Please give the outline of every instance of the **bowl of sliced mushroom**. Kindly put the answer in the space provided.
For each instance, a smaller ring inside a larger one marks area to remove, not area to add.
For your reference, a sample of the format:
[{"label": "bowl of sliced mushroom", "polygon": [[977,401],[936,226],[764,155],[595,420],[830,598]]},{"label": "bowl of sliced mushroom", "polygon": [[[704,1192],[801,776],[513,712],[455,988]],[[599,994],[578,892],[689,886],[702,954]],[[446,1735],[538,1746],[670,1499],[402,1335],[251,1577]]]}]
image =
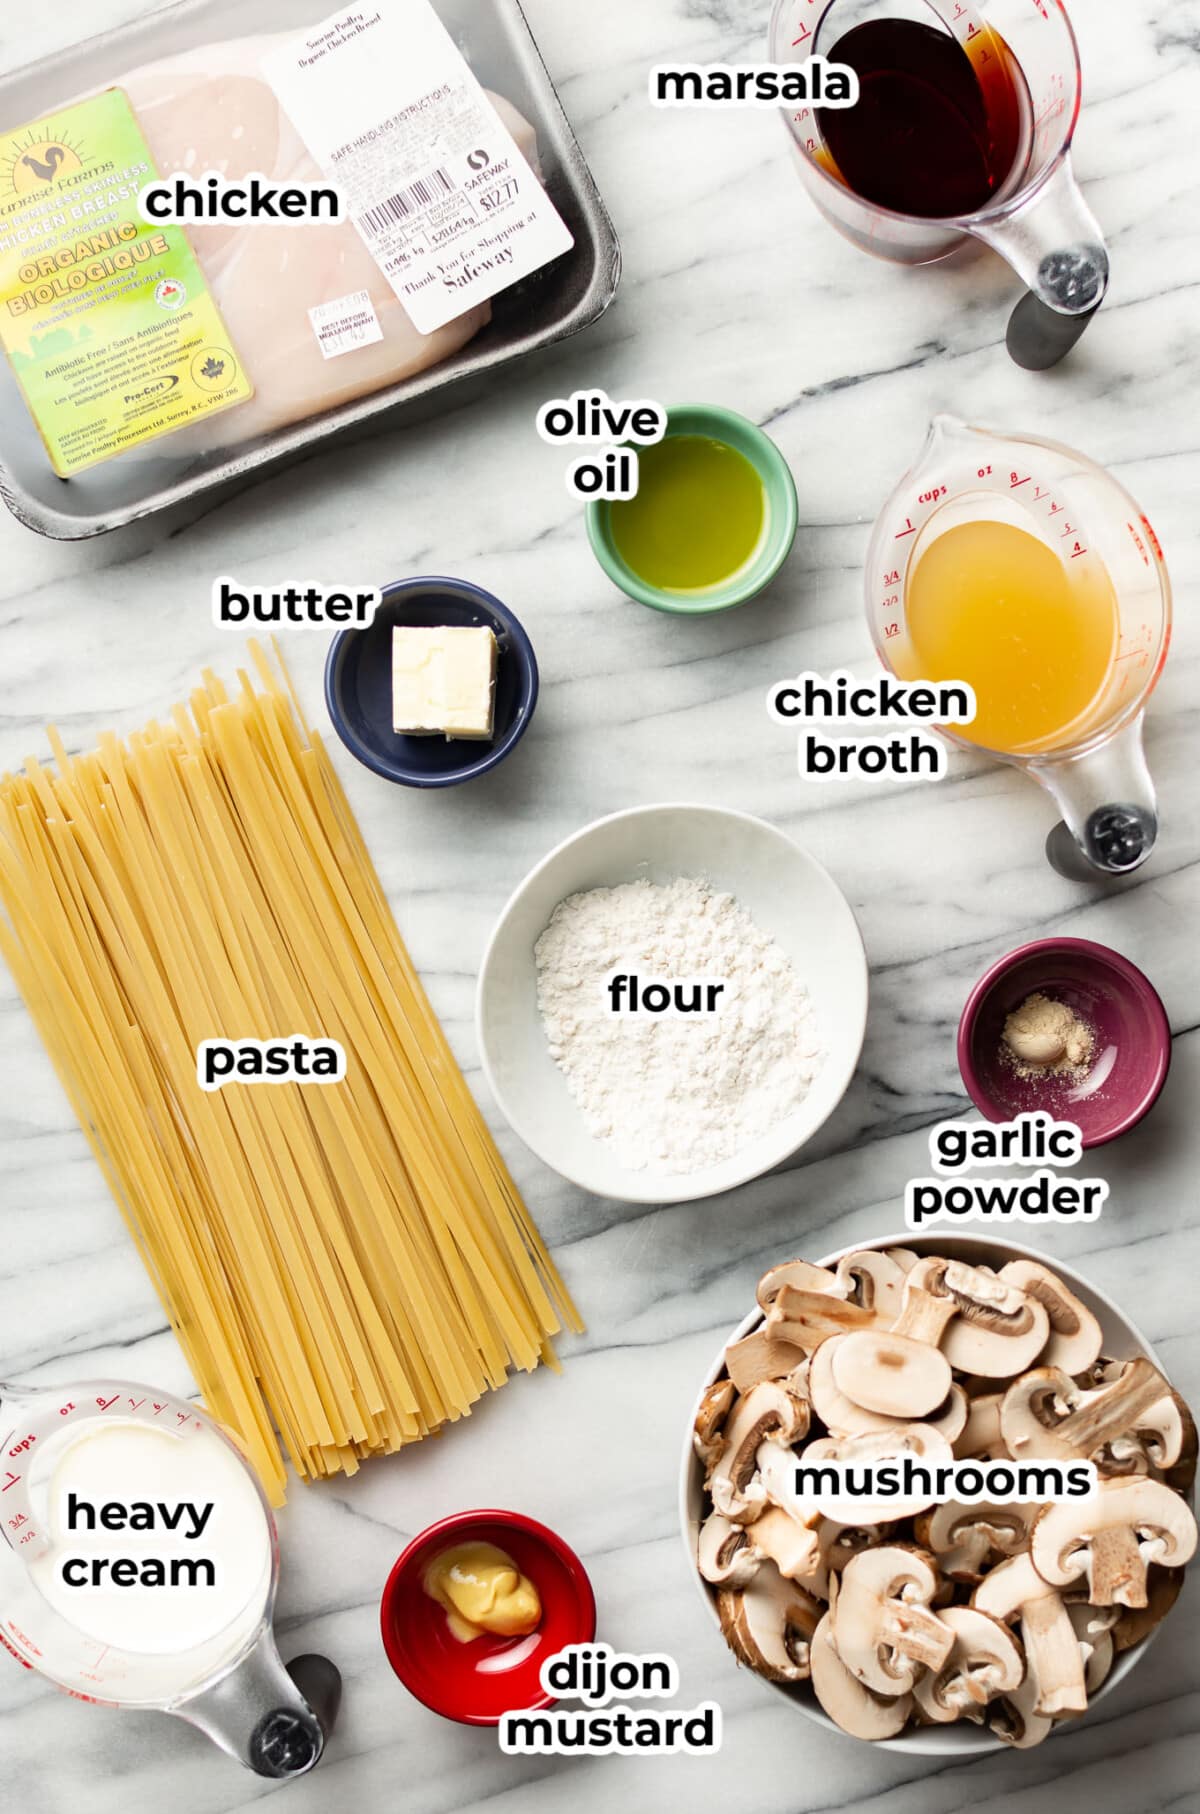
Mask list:
[{"label": "bowl of sliced mushroom", "polygon": [[[845,1250],[817,1263],[785,1261],[759,1280],[756,1305],[714,1362],[696,1405],[684,1455],[681,1504],[685,1543],[702,1592],[734,1657],[785,1694],[807,1715],[855,1737],[914,1752],[964,1754],[1035,1745],[1087,1711],[1131,1670],[1173,1605],[1198,1542],[1192,1503],[1197,1427],[1144,1338],[1115,1305],[1071,1269],[1009,1243],[986,1238],[900,1236]],[[797,1478],[797,1462],[871,1463],[909,1456],[929,1469],[961,1461],[1094,1463],[1097,1483],[1088,1498],[993,1502],[921,1498],[831,1499]]]}]

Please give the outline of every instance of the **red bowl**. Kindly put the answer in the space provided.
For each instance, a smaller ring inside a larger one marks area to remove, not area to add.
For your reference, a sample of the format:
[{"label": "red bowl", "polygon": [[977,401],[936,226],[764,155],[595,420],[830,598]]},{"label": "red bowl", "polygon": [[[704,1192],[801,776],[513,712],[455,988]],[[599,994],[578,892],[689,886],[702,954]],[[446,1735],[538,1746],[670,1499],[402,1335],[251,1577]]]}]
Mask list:
[{"label": "red bowl", "polygon": [[[461,1512],[434,1524],[414,1538],[396,1562],[385,1585],[381,1605],[381,1632],[388,1661],[405,1687],[428,1708],[446,1718],[470,1725],[495,1726],[506,1712],[534,1710],[553,1705],[555,1697],[544,1691],[538,1676],[544,1661],[568,1644],[591,1642],[596,1632],[596,1606],[590,1582],[580,1559],[552,1530],[521,1514],[502,1509]],[[464,1644],[450,1633],[445,1612],[423,1589],[423,1574],[439,1552],[467,1541],[490,1542],[505,1552],[537,1588],[544,1614],[536,1631],[518,1639],[485,1634]]]}]

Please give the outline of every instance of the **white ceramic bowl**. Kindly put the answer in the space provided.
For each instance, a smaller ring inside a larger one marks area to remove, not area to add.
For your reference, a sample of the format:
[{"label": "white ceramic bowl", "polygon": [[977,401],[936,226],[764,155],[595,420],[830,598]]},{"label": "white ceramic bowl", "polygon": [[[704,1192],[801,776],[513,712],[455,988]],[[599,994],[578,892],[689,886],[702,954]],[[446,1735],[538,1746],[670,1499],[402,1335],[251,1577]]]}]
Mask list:
[{"label": "white ceramic bowl", "polygon": [[[1070,1267],[1036,1249],[987,1237],[944,1235],[919,1236],[904,1230],[878,1239],[856,1242],[816,1262],[832,1268],[846,1254],[872,1248],[902,1247],[919,1253],[945,1255],[996,1269],[1014,1259],[1031,1259],[1056,1271],[1099,1320],[1104,1336],[1103,1353],[1119,1360],[1144,1355],[1167,1377],[1166,1371],[1149,1342],[1112,1301]],[[703,1507],[703,1470],[693,1450],[692,1431],[703,1390],[725,1371],[725,1345],[752,1332],[763,1320],[757,1305],[722,1346],[706,1375],[687,1424],[681,1468],[680,1509],[682,1534],[690,1569],[722,1642],[714,1595],[696,1566],[696,1544]],[[1009,1748],[987,1730],[963,1721],[952,1725],[912,1729],[891,1740],[869,1741],[877,1748],[937,1757],[970,1756]],[[763,1687],[784,1696],[800,1713],[834,1733],[842,1730],[824,1713],[807,1683],[789,1687],[762,1679]],[[1141,1644],[1117,1657],[1107,1680],[1091,1699],[1086,1717],[1130,1674],[1162,1626]],[[1061,1729],[1077,1728],[1079,1721],[1070,1720]],[[795,1256],[781,1253],[780,1260]]]},{"label": "white ceramic bowl", "polygon": [[[484,957],[477,992],[477,1033],[482,1062],[493,1095],[515,1131],[541,1159],[571,1181],[602,1196],[647,1203],[690,1201],[733,1189],[782,1163],[806,1143],[836,1107],[852,1078],[861,1049],[867,1012],[868,969],[861,937],[849,903],[824,869],[785,835],[759,819],[735,811],[692,805],[663,805],[632,809],[595,822],[558,846],[526,878],[502,912]],[[681,876],[698,876],[733,894],[755,921],[787,954],[808,989],[825,1058],[799,1111],[724,1163],[682,1176],[625,1169],[608,1146],[592,1137],[552,1057],[538,1010],[534,946],[561,900],[579,891],[647,878],[663,884]]]}]

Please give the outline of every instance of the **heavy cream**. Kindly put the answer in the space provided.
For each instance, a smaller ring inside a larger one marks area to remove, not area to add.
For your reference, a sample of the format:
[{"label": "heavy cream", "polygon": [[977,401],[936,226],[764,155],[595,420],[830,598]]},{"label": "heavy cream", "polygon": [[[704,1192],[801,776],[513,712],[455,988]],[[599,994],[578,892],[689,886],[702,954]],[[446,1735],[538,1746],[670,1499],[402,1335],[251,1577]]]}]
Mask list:
[{"label": "heavy cream", "polygon": [[57,1431],[40,1449],[29,1483],[32,1511],[50,1546],[30,1561],[30,1574],[46,1602],[79,1632],[115,1649],[146,1655],[175,1655],[212,1646],[234,1652],[255,1629],[268,1596],[271,1572],[271,1533],[268,1518],[248,1468],[216,1432],[193,1418],[182,1432],[121,1417]]}]

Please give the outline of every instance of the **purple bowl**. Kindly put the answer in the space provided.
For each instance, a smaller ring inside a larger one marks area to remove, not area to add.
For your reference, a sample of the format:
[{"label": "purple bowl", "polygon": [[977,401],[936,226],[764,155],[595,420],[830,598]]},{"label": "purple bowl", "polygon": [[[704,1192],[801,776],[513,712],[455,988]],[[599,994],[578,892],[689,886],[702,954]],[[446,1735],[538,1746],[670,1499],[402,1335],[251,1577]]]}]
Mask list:
[{"label": "purple bowl", "polygon": [[[960,1072],[969,1095],[986,1119],[999,1122],[1039,1110],[1079,1125],[1084,1149],[1101,1145],[1132,1129],[1148,1112],[1162,1091],[1172,1056],[1168,1018],[1158,993],[1141,971],[1116,951],[1088,940],[1062,938],[1037,941],[1015,950],[992,966],[971,991],[960,1021],[957,1050]],[[1022,1079],[1002,1060],[1002,1034],[1007,1015],[1037,991],[1064,1003],[1094,1030],[1097,1045],[1088,1077],[1079,1083],[1063,1078]]]}]

